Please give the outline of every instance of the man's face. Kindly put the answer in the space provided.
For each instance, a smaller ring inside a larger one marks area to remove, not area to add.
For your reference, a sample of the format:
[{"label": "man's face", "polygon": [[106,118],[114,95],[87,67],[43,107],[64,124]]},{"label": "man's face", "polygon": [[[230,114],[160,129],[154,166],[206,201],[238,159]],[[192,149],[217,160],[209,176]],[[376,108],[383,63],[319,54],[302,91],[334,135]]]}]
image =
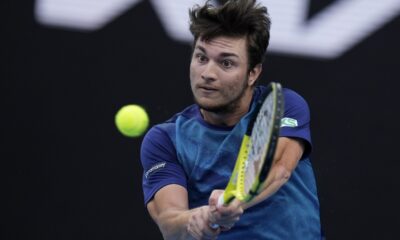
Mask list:
[{"label": "man's face", "polygon": [[199,38],[196,43],[191,61],[190,70],[191,87],[196,103],[205,110],[213,112],[232,112],[243,103],[243,97],[249,94],[251,87],[254,83],[257,77],[253,73],[248,71],[248,63],[246,38],[217,37],[205,42]]}]

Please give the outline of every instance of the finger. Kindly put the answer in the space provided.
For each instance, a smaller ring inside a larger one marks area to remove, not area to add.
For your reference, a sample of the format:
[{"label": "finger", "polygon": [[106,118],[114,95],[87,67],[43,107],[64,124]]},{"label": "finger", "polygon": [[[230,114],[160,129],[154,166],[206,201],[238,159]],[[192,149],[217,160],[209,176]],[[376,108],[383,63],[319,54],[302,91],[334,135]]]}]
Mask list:
[{"label": "finger", "polygon": [[[219,234],[221,232],[220,231],[217,226],[217,228],[212,228],[211,226],[210,217],[212,220],[212,213],[209,206],[205,206],[199,209],[201,214],[197,216],[201,217],[196,221],[196,226],[200,231],[203,237],[212,238],[213,238]],[[217,213],[216,209],[215,208],[214,212]]]},{"label": "finger", "polygon": [[209,201],[209,205],[212,206],[216,206],[218,202],[218,199],[221,194],[223,194],[224,191],[222,190],[213,190],[210,196]]},{"label": "finger", "polygon": [[230,210],[234,209],[243,208],[243,203],[240,201],[236,199],[232,200],[229,204],[230,205],[221,205],[219,206],[218,204],[217,208],[218,210],[221,209]]},{"label": "finger", "polygon": [[208,221],[212,224],[213,224],[221,217],[219,212],[218,212],[216,208],[212,209],[210,206],[210,211],[208,213]]},{"label": "finger", "polygon": [[206,225],[201,225],[197,226],[192,226],[189,228],[188,229],[189,234],[195,239],[203,240],[216,239],[220,232],[220,229],[212,229]]},{"label": "finger", "polygon": [[233,217],[235,218],[224,219],[218,222],[218,225],[222,228],[232,228],[236,222],[238,222],[240,219],[240,217]]},{"label": "finger", "polygon": [[233,201],[232,203],[227,206],[225,206],[217,207],[218,212],[221,214],[221,217],[231,217],[238,216],[242,215],[244,210],[243,211],[242,203],[239,201]]},{"label": "finger", "polygon": [[219,227],[215,229],[210,227],[210,224],[206,224],[204,227],[203,232],[205,237],[212,239],[216,238],[220,233],[221,231]]},{"label": "finger", "polygon": [[223,225],[229,227],[229,225],[237,221],[241,215],[241,212],[243,211],[238,210],[225,208],[220,211],[216,211],[212,212],[209,213],[209,218],[208,218],[210,223],[216,224],[220,226]]},{"label": "finger", "polygon": [[230,204],[230,205],[235,207],[239,207],[243,205],[243,201],[242,203],[241,201],[237,199],[233,199]]}]

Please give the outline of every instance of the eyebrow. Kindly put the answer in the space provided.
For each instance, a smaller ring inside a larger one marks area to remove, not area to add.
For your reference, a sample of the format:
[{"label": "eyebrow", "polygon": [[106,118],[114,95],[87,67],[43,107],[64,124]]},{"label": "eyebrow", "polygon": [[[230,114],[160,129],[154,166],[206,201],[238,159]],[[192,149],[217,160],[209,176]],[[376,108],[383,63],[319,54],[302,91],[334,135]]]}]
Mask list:
[{"label": "eyebrow", "polygon": [[[240,57],[236,54],[227,52],[223,52],[219,55],[222,57],[234,57],[238,58]],[[204,53],[208,53],[207,52],[205,48],[201,46],[199,46],[195,47]]]}]

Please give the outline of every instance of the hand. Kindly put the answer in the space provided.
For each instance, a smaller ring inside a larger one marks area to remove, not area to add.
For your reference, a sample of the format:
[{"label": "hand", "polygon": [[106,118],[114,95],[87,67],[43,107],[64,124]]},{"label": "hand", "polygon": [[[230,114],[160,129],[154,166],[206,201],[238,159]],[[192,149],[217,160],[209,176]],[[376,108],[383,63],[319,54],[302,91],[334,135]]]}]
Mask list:
[{"label": "hand", "polygon": [[219,195],[223,194],[223,190],[214,190],[211,194],[209,199],[210,213],[209,218],[209,222],[213,224],[219,224],[221,231],[226,231],[232,228],[237,221],[239,221],[240,217],[243,213],[243,203],[235,199],[228,205],[217,206]]},{"label": "hand", "polygon": [[220,228],[214,229],[212,229],[209,222],[210,210],[209,206],[203,206],[192,210],[192,212],[189,218],[189,222],[187,226],[187,230],[191,237],[196,240],[212,240],[216,239],[220,232]]}]

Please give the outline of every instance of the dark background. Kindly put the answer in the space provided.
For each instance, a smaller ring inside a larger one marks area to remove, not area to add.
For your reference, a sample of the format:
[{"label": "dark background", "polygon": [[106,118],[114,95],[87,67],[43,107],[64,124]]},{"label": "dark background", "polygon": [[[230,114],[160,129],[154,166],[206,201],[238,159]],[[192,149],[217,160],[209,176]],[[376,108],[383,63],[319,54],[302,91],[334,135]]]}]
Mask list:
[{"label": "dark background", "polygon": [[[115,128],[114,117],[117,110],[124,105],[134,103],[145,106],[151,118],[152,125],[162,121],[192,102],[189,85],[188,70],[191,49],[189,45],[171,40],[165,33],[151,5],[145,0],[100,30],[92,33],[46,27],[38,24],[34,19],[32,2],[1,1],[1,53],[0,98],[1,107],[0,128],[0,154],[2,185],[1,197],[3,201],[1,239],[161,239],[161,235],[144,207],[141,186],[141,167],[139,157],[141,138],[131,139],[123,137]],[[306,98],[311,108],[314,149],[312,157],[318,183],[322,222],[328,239],[395,239],[399,225],[399,198],[394,196],[399,190],[398,170],[399,162],[397,138],[400,128],[397,86],[399,80],[400,16],[389,23],[339,58],[331,60],[308,59],[303,57],[268,54],[261,82],[280,81],[284,86],[294,89]],[[312,2],[309,15],[331,2],[320,3]]]}]

